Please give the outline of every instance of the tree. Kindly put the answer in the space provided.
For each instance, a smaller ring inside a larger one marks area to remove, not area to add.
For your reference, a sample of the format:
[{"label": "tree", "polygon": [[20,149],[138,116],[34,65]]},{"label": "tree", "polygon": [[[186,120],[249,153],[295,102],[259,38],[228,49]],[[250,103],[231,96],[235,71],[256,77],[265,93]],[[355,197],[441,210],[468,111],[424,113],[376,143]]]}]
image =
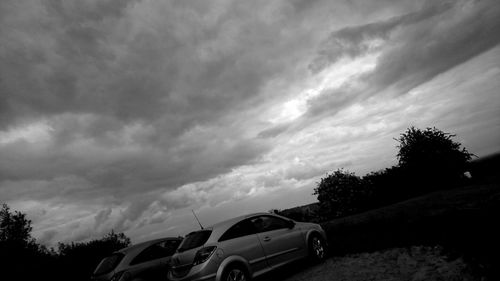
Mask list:
[{"label": "tree", "polygon": [[59,261],[63,268],[59,271],[62,277],[67,276],[73,276],[72,280],[89,280],[92,273],[100,261],[105,257],[118,250],[130,245],[131,241],[124,233],[115,233],[113,230],[100,239],[96,239],[85,242],[72,242],[67,244],[63,243],[58,243]]},{"label": "tree", "polygon": [[399,151],[397,155],[399,168],[402,168],[409,177],[408,181],[421,185],[425,183],[424,187],[435,186],[446,187],[455,185],[464,179],[464,172],[466,171],[468,163],[471,159],[473,155],[464,148],[462,148],[460,143],[452,140],[456,135],[443,132],[435,128],[427,128],[423,130],[413,127],[411,127],[397,139]]},{"label": "tree", "polygon": [[26,214],[22,213],[18,211],[12,212],[7,204],[3,204],[0,213],[0,263],[2,266],[2,276],[13,276],[17,280],[24,280],[45,279],[42,277],[49,277],[50,269],[54,260],[51,252],[45,246],[39,245],[31,235],[32,228],[30,220],[26,218]]},{"label": "tree", "polygon": [[369,173],[361,178],[367,187],[371,190],[368,206],[370,208],[375,208],[397,202],[408,198],[413,195],[407,191],[407,180],[403,171],[399,166],[393,166],[382,170]]},{"label": "tree", "polygon": [[23,246],[27,245],[33,241],[31,234],[32,228],[31,221],[27,219],[25,214],[18,211],[12,212],[10,211],[10,207],[6,204],[2,204],[2,207],[0,211],[0,242],[22,245]]},{"label": "tree", "polygon": [[0,265],[2,265],[2,276],[12,276],[16,280],[34,280],[38,279],[45,280],[89,280],[91,274],[101,260],[103,258],[115,251],[130,245],[131,241],[125,234],[112,231],[100,239],[92,240],[87,242],[69,243],[67,244],[59,243],[59,247],[57,252],[37,243],[31,235],[32,228],[31,221],[27,219],[26,214],[16,211],[12,212],[7,204],[3,204],[0,210]]},{"label": "tree", "polygon": [[339,169],[321,179],[314,191],[313,195],[316,195],[320,205],[320,211],[326,220],[327,219],[348,215],[364,210],[365,206],[364,204],[369,196],[369,191],[361,178],[350,172]]}]

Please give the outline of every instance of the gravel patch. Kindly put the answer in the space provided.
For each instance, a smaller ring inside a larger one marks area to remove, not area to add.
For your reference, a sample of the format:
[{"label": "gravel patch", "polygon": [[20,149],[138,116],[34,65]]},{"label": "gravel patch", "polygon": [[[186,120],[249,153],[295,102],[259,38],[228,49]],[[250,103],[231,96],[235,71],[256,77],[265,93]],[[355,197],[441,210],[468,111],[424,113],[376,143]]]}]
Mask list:
[{"label": "gravel patch", "polygon": [[327,260],[323,263],[318,265],[308,267],[292,276],[287,277],[282,281],[325,281],[329,280],[342,281],[383,281],[399,280],[418,281],[432,281],[445,280],[458,281],[481,280],[470,274],[467,264],[461,258],[449,259],[443,252],[442,248],[438,247],[415,246],[410,248],[396,248],[378,252],[349,255],[342,257],[335,257]]}]

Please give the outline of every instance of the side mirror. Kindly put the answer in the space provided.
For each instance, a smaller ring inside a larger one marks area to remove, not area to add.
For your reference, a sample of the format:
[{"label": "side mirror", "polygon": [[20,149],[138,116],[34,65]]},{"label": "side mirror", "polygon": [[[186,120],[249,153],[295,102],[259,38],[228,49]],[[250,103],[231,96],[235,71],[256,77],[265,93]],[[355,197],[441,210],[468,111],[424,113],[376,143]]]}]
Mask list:
[{"label": "side mirror", "polygon": [[296,223],[292,220],[289,220],[288,223],[288,227],[289,229],[293,229]]}]

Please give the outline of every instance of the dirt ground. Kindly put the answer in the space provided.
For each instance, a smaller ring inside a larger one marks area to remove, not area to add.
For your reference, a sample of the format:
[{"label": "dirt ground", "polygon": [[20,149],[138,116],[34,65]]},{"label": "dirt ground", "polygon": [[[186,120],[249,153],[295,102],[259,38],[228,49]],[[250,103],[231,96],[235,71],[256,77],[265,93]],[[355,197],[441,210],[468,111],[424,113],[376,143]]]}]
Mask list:
[{"label": "dirt ground", "polygon": [[295,269],[291,268],[286,272],[282,272],[281,276],[273,276],[268,280],[299,281],[324,281],[328,280],[343,281],[388,281],[392,280],[427,281],[449,280],[454,281],[476,280],[480,281],[482,279],[472,275],[469,268],[465,262],[460,258],[451,259],[445,255],[440,247],[433,247],[415,246],[410,248],[399,248],[391,249],[379,252],[358,254],[341,257],[333,257],[318,265],[308,266],[301,269]]}]

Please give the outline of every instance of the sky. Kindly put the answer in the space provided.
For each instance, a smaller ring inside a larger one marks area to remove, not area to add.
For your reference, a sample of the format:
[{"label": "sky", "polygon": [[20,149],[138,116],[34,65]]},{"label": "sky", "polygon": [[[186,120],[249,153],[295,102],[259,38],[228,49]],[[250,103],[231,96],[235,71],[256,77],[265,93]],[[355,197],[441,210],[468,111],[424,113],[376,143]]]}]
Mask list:
[{"label": "sky", "polygon": [[315,202],[314,188],[322,177],[340,168],[362,175],[397,164],[397,137],[412,125],[419,128],[434,127],[456,135],[455,140],[479,157],[500,152],[500,0],[421,1],[417,0],[303,0],[249,1],[213,0],[1,0],[0,5],[0,202],[27,214],[33,225],[33,236],[46,245],[99,238],[110,231],[123,232],[135,243],[158,237],[183,235],[199,227],[190,210],[195,211],[203,225],[208,225],[245,213],[282,209]]}]

